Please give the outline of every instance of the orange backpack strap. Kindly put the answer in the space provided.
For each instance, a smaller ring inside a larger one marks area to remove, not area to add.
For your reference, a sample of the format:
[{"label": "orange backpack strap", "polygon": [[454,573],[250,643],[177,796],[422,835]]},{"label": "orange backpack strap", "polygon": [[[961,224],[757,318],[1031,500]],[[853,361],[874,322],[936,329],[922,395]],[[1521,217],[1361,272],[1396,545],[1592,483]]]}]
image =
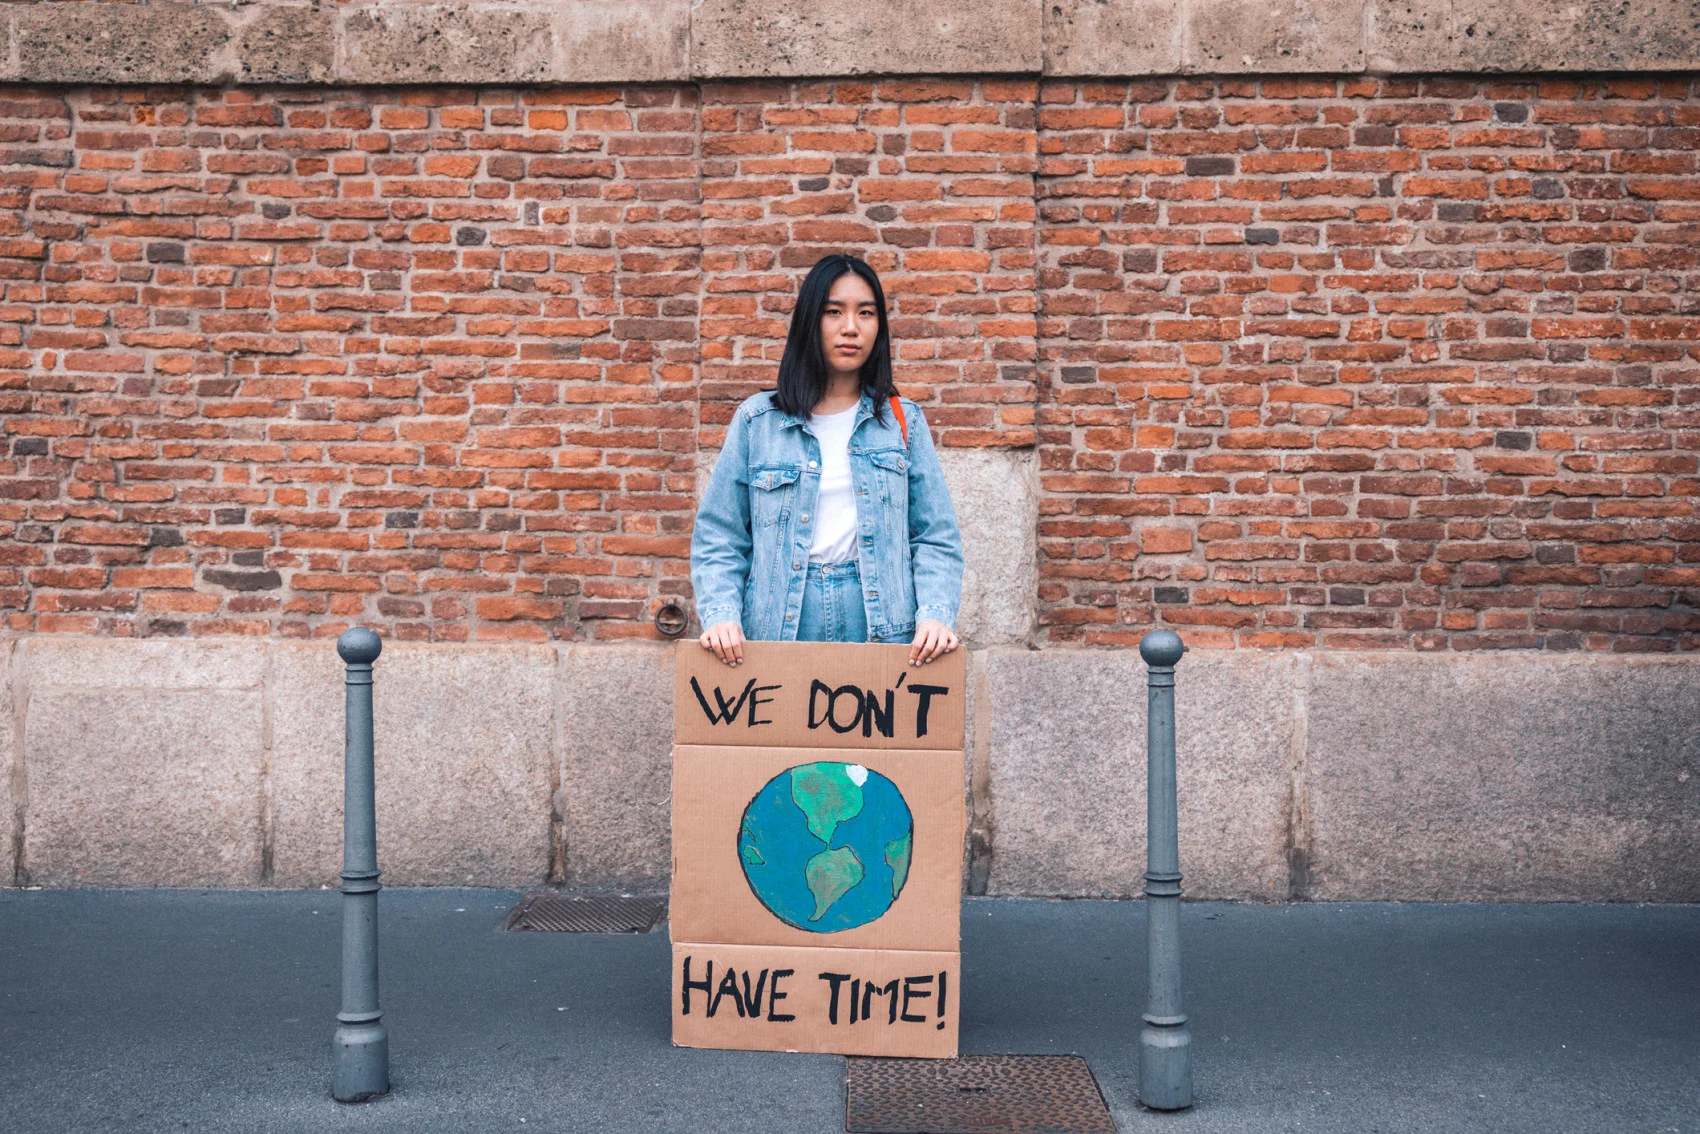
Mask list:
[{"label": "orange backpack strap", "polygon": [[890,398],[890,406],[901,430],[905,445],[908,445],[907,424],[906,417],[898,397],[894,396]]}]

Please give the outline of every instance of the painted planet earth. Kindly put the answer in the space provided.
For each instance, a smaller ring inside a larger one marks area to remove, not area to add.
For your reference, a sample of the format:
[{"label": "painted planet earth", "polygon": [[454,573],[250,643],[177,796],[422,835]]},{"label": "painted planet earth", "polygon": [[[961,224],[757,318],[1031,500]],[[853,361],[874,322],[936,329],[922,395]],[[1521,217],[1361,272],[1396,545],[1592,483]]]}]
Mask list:
[{"label": "painted planet earth", "polygon": [[766,907],[789,926],[826,934],[863,925],[883,915],[903,888],[909,871],[913,834],[912,814],[900,791],[889,779],[858,764],[819,762],[792,767],[770,780],[745,808],[739,835],[739,855],[748,884]]}]

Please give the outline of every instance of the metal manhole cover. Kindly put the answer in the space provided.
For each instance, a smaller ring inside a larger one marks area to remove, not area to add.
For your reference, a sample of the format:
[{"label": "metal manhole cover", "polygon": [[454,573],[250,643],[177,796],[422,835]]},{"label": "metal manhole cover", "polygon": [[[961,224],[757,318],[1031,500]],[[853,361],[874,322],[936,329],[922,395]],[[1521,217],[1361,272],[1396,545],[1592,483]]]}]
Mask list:
[{"label": "metal manhole cover", "polygon": [[1080,1056],[983,1055],[944,1060],[867,1058],[848,1058],[845,1129],[853,1134],[1116,1134],[1116,1127],[1089,1066]]},{"label": "metal manhole cover", "polygon": [[667,911],[667,896],[658,894],[636,895],[594,894],[546,891],[527,893],[509,915],[505,928],[510,931],[536,931],[578,933],[648,933]]}]

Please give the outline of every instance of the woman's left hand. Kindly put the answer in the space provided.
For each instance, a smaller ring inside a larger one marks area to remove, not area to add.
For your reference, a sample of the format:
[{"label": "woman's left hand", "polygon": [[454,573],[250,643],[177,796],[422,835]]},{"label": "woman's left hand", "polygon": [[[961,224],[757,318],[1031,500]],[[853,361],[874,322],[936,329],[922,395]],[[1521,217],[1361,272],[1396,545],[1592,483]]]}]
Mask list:
[{"label": "woman's left hand", "polygon": [[917,623],[916,630],[908,660],[911,665],[921,665],[933,660],[941,655],[956,650],[959,641],[955,633],[944,623],[932,620],[923,620]]}]

